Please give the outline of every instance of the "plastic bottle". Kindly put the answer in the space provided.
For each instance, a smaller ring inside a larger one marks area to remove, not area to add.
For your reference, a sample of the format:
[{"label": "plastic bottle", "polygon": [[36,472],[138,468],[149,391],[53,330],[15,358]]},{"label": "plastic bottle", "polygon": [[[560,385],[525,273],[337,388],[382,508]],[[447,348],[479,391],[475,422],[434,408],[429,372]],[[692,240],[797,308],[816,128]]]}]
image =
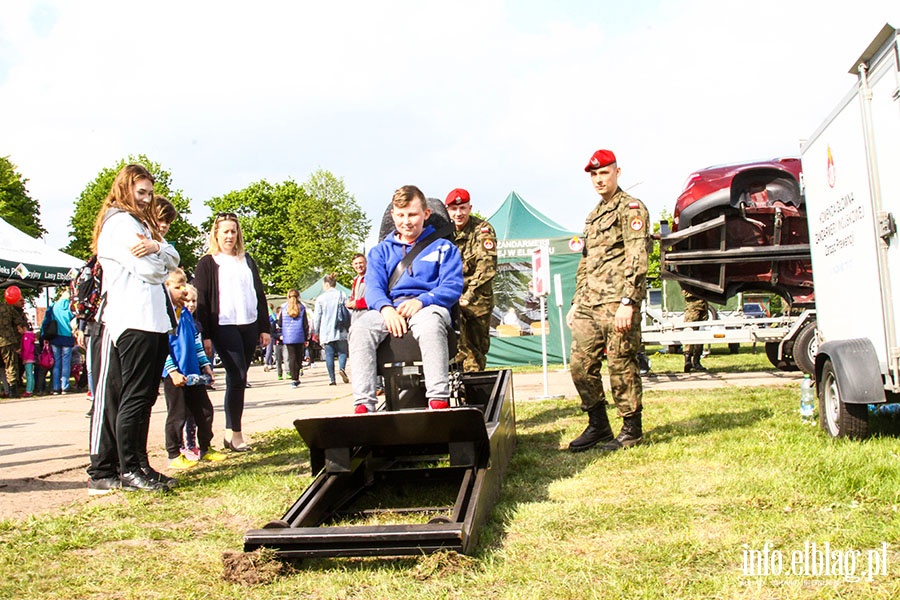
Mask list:
[{"label": "plastic bottle", "polygon": [[800,407],[800,411],[801,419],[806,423],[814,423],[815,403],[815,396],[814,385],[809,374],[806,374],[801,384]]},{"label": "plastic bottle", "polygon": [[186,376],[186,385],[188,386],[201,385],[205,386],[209,384],[210,380],[209,376],[205,374],[190,374]]}]

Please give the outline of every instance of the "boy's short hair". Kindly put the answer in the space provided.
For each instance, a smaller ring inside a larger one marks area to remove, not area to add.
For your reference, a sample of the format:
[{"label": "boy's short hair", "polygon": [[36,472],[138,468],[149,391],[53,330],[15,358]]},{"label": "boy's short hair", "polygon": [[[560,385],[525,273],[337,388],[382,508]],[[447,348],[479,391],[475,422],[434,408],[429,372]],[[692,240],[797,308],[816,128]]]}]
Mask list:
[{"label": "boy's short hair", "polygon": [[326,274],[323,279],[325,283],[332,287],[336,287],[336,277],[332,274]]},{"label": "boy's short hair", "polygon": [[198,294],[198,291],[196,287],[191,284],[186,284],[185,286],[185,290],[187,291],[189,295],[194,296],[192,297],[197,298]]},{"label": "boy's short hair", "polygon": [[177,211],[173,204],[167,199],[161,196],[155,196],[156,201],[158,208],[158,221],[170,224],[174,222],[177,219],[178,215]]},{"label": "boy's short hair", "polygon": [[166,287],[170,287],[180,285],[187,285],[187,279],[184,271],[180,268],[177,268],[170,272],[165,282]]},{"label": "boy's short hair", "polygon": [[426,199],[422,191],[417,187],[413,185],[405,185],[395,191],[392,198],[392,205],[397,208],[403,208],[410,204],[413,201],[418,198],[424,211],[428,208]]}]

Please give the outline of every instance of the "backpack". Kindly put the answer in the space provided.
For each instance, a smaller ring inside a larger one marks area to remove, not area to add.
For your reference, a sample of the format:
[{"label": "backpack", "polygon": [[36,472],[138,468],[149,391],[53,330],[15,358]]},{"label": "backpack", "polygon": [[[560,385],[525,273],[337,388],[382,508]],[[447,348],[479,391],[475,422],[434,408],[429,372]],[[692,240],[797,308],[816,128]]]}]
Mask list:
[{"label": "backpack", "polygon": [[75,318],[86,321],[95,320],[100,305],[103,299],[102,284],[102,267],[96,255],[93,255],[82,268],[77,278],[73,283],[73,290],[71,294],[70,307]]},{"label": "backpack", "polygon": [[349,330],[351,322],[351,315],[345,304],[346,299],[342,293],[340,296],[337,311],[336,325],[338,330],[343,331]]}]

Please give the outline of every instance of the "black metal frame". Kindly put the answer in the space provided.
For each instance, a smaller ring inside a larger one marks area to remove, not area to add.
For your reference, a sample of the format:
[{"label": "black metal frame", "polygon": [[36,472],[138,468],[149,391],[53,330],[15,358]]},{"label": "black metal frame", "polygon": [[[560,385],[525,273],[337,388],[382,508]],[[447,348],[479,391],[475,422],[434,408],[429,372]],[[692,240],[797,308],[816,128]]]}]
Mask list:
[{"label": "black metal frame", "polygon": [[[447,549],[467,554],[477,542],[478,534],[496,502],[516,441],[514,405],[511,370],[463,374],[466,406],[439,411],[407,410],[295,420],[295,427],[310,449],[311,470],[318,476],[282,518],[244,534],[244,551],[267,547],[287,558],[352,556],[385,556],[418,555]],[[365,511],[354,510],[353,504],[364,492],[377,493],[378,486],[441,480],[459,483],[454,504],[446,507],[381,507]],[[366,514],[415,512],[440,514],[428,523],[385,525],[332,525],[341,516],[362,512]]]}]

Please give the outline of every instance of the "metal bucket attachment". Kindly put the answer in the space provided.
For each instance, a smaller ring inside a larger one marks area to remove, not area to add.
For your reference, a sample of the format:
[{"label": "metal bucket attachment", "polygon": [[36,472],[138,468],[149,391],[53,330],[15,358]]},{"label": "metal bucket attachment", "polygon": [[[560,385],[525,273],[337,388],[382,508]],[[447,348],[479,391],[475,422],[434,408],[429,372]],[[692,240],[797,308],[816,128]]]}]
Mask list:
[{"label": "metal bucket attachment", "polygon": [[244,551],[267,547],[284,557],[414,555],[448,549],[464,553],[475,545],[479,529],[485,523],[500,492],[501,482],[515,446],[515,420],[511,370],[463,374],[469,405],[440,411],[411,410],[295,420],[295,427],[310,449],[311,470],[318,476],[282,518],[271,522],[264,528],[245,532]]}]

